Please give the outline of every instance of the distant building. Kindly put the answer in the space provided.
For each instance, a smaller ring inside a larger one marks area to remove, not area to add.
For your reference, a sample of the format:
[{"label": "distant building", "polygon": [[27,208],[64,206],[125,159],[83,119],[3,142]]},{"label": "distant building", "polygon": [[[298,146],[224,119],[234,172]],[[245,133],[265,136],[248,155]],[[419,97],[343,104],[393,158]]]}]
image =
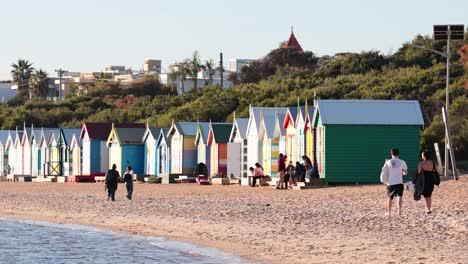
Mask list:
[{"label": "distant building", "polygon": [[295,49],[302,54],[303,50],[301,46],[297,40],[294,34],[293,29],[291,29],[291,33],[289,39],[283,44],[282,48],[290,48]]},{"label": "distant building", "polygon": [[241,70],[243,66],[247,66],[256,60],[250,59],[239,59],[235,58],[229,60],[229,71],[233,72],[240,73]]},{"label": "distant building", "polygon": [[144,61],[143,68],[143,72],[146,74],[161,74],[161,60],[158,60],[148,59]]},{"label": "distant building", "polygon": [[120,66],[112,65],[110,66],[106,66],[104,70],[105,73],[122,74],[128,73],[126,72],[129,70],[126,70],[125,66]]},{"label": "distant building", "polygon": [[7,102],[16,96],[17,92],[17,89],[13,89],[12,87],[12,83],[0,83],[0,101],[1,103],[5,103]]}]

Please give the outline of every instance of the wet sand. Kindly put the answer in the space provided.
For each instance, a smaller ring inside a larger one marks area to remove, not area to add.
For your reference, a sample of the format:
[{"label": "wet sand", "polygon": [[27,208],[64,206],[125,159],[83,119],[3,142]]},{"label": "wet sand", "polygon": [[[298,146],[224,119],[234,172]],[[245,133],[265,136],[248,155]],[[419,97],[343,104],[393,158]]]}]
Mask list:
[{"label": "wet sand", "polygon": [[103,183],[14,183],[0,182],[0,216],[14,218],[91,225],[136,234],[161,236],[170,239],[189,242],[221,249],[261,263],[360,263],[364,262],[387,263],[465,263],[468,258],[468,176],[463,176],[456,182],[451,180],[442,182],[441,187],[434,190],[433,213],[429,215],[425,214],[424,201],[415,202],[407,191],[404,196],[403,215],[385,216],[386,191],[383,185],[344,186],[298,191],[275,190],[269,187],[254,188],[235,186],[200,186],[193,184],[163,185],[135,184],[135,200],[127,201],[124,184],[119,186],[116,202],[107,201]]}]

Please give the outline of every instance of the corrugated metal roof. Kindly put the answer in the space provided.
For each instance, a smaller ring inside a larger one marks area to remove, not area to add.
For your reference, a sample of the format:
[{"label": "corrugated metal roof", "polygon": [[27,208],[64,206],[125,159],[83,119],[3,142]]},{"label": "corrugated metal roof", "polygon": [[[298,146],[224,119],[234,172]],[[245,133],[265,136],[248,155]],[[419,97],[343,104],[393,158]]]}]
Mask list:
[{"label": "corrugated metal roof", "polygon": [[253,113],[254,120],[257,127],[257,131],[259,131],[260,127],[261,113],[265,113],[263,114],[270,112],[274,113],[276,111],[285,111],[288,109],[284,107],[251,107],[251,110],[250,115],[252,115]]},{"label": "corrugated metal roof", "polygon": [[209,124],[205,122],[175,122],[175,126],[176,126],[178,131],[183,135],[190,136],[196,136],[198,126],[196,125],[199,124]]},{"label": "corrugated metal roof", "polygon": [[216,143],[227,143],[229,140],[230,133],[232,128],[232,124],[230,123],[212,123],[211,126],[211,130],[212,128],[213,132]]},{"label": "corrugated metal roof", "polygon": [[8,138],[10,131],[8,130],[0,130],[0,145],[5,145],[7,140],[8,140]]},{"label": "corrugated metal roof", "polygon": [[142,139],[146,129],[144,128],[119,128],[115,127],[116,132],[120,140],[121,145],[122,144],[142,144]]},{"label": "corrugated metal roof", "polygon": [[[92,139],[107,140],[108,137],[112,129],[112,123],[102,123],[84,122],[83,127],[88,133],[89,138]],[[119,128],[145,128],[146,126],[145,124],[141,123],[130,124],[126,123],[114,123],[114,127]],[[81,139],[84,135],[84,130],[83,130],[80,135]]]},{"label": "corrugated metal roof", "polygon": [[209,131],[210,130],[209,123],[199,123],[198,125],[198,129],[200,130],[202,137],[202,141],[206,144],[208,139]]},{"label": "corrugated metal roof", "polygon": [[423,126],[424,124],[419,102],[415,100],[318,100],[317,109],[323,124],[360,124],[395,125],[418,125]]},{"label": "corrugated metal roof", "polygon": [[237,127],[238,129],[238,133],[240,134],[241,138],[245,139],[247,138],[247,134],[248,120],[250,119],[246,118],[236,118]]},{"label": "corrugated metal roof", "polygon": [[281,108],[283,109],[276,110],[273,112],[268,111],[266,112],[262,112],[263,116],[263,124],[265,128],[265,132],[266,132],[268,138],[273,138],[274,136],[275,129],[276,125],[276,122],[279,117],[283,117],[285,116],[288,109],[286,108]]},{"label": "corrugated metal roof", "polygon": [[79,137],[81,130],[82,129],[76,128],[63,128],[62,131],[63,135],[65,139],[65,145],[68,146],[70,145],[74,134],[75,134]]}]

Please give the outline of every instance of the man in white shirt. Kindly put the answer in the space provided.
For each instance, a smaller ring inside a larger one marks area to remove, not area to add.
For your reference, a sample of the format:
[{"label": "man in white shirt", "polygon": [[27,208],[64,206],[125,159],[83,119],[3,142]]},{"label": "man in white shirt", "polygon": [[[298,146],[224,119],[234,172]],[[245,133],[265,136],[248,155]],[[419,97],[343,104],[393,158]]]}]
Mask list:
[{"label": "man in white shirt", "polygon": [[398,197],[398,214],[401,214],[402,204],[403,188],[404,190],[403,181],[403,175],[407,175],[408,171],[407,165],[405,161],[399,159],[399,152],[398,148],[392,148],[391,151],[392,159],[386,161],[385,166],[388,171],[387,192],[388,198],[387,205],[388,215],[390,215],[394,197]]}]

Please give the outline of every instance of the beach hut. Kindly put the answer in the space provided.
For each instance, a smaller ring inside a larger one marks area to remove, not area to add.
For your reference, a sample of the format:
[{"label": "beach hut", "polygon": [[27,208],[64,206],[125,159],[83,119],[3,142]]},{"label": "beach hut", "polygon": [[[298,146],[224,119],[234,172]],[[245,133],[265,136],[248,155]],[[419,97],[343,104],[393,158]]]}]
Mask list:
[{"label": "beach hut", "polygon": [[[90,176],[103,175],[109,170],[109,150],[106,143],[112,129],[112,123],[100,123],[84,122],[81,130],[80,137],[82,144],[82,175]],[[145,128],[145,124],[120,124],[116,123],[113,127],[122,128]]]},{"label": "beach hut", "polygon": [[274,113],[276,110],[283,111],[284,108],[278,107],[277,108],[273,107],[255,107],[249,106],[249,118],[247,130],[247,152],[248,150],[247,159],[247,167],[254,167],[255,163],[262,163],[263,157],[262,158],[263,150],[262,141],[259,140],[259,131],[260,127],[261,113],[266,113],[270,112]]},{"label": "beach hut", "polygon": [[210,126],[207,143],[210,150],[210,175],[227,176],[227,145],[229,141],[229,138],[232,127],[232,123],[211,123]]},{"label": "beach hut", "polygon": [[11,168],[10,169],[10,174],[14,175],[15,174],[16,162],[16,150],[14,142],[15,140],[15,132],[13,132],[9,131],[7,140],[5,146],[5,152],[7,152],[8,156],[8,162],[7,167]]},{"label": "beach hut", "polygon": [[400,150],[400,157],[405,160],[410,170],[416,169],[419,158],[419,145],[420,131],[424,124],[418,101],[390,100],[318,100],[313,117],[313,125],[316,130],[317,140],[316,154],[320,176],[328,182],[343,182],[376,183],[380,181],[379,176],[384,160],[390,156],[390,149],[397,146]]},{"label": "beach hut", "polygon": [[151,127],[147,126],[145,133],[142,140],[145,146],[145,150],[144,152],[145,156],[144,161],[144,169],[145,167],[144,175],[159,175],[157,170],[158,166],[157,151],[157,140],[161,132],[161,128]]},{"label": "beach hut", "polygon": [[109,161],[108,168],[112,167],[113,163],[117,165],[117,170],[122,175],[127,166],[132,166],[134,173],[138,175],[144,175],[144,152],[145,148],[142,140],[144,133],[145,135],[146,128],[124,128],[112,126],[111,131],[107,140],[107,145],[109,149]]},{"label": "beach hut", "polygon": [[[296,161],[302,162],[302,157],[304,154],[305,145],[304,147],[304,136],[303,132],[304,120],[303,120],[305,109],[304,107],[300,107],[298,102],[298,107],[289,107],[283,122],[283,126],[286,130],[285,154],[288,155],[288,161],[293,161],[293,163],[298,162]],[[302,128],[298,130],[298,127],[302,127]]]},{"label": "beach hut", "polygon": [[50,173],[48,173],[53,171],[53,169],[51,169],[56,167],[56,164],[52,164],[50,163],[51,159],[51,153],[50,148],[49,141],[53,134],[59,130],[59,128],[55,128],[57,129],[41,129],[41,132],[40,137],[38,141],[38,148],[40,152],[40,156],[38,153],[38,162],[40,162],[40,170],[37,175],[50,175]]},{"label": "beach hut", "polygon": [[297,116],[295,122],[295,126],[296,130],[295,137],[296,141],[295,144],[297,148],[296,149],[295,155],[297,155],[292,159],[288,159],[291,160],[295,163],[297,161],[302,161],[302,156],[306,155],[305,154],[306,146],[305,125],[305,120],[306,114],[305,107],[298,107],[298,111]]},{"label": "beach hut", "polygon": [[34,176],[43,175],[43,170],[45,162],[45,154],[44,150],[40,146],[41,139],[43,134],[46,133],[48,134],[48,137],[50,137],[50,133],[54,130],[58,130],[58,128],[46,128],[34,129],[32,126],[30,138],[31,142],[31,175]]},{"label": "beach hut", "polygon": [[2,176],[7,175],[8,171],[8,150],[6,147],[7,142],[9,137],[10,131],[6,130],[0,130],[0,176]]},{"label": "beach hut", "polygon": [[70,153],[70,175],[74,176],[81,175],[82,175],[81,168],[82,159],[81,142],[80,137],[81,129],[80,132],[76,133],[73,134],[71,142],[69,147]]},{"label": "beach hut", "polygon": [[73,151],[71,147],[71,143],[74,136],[78,136],[80,134],[81,130],[80,128],[64,128],[60,130],[59,151],[59,156],[60,154],[59,160],[61,161],[63,168],[63,172],[61,173],[65,176],[69,176],[73,175],[72,173],[73,157]]},{"label": "beach hut", "polygon": [[279,131],[281,131],[279,127],[280,125],[277,121],[282,118],[283,121],[287,111],[287,108],[284,108],[273,111],[275,112],[262,111],[261,116],[259,135],[259,138],[262,143],[262,153],[263,158],[262,162],[265,174],[275,177],[277,176],[277,162],[280,151],[279,150],[279,146],[281,134]]},{"label": "beach hut", "polygon": [[195,138],[195,142],[197,149],[197,164],[199,163],[203,163],[207,166],[208,170],[208,175],[211,175],[210,158],[210,147],[208,147],[208,143],[207,143],[209,131],[210,131],[210,123],[198,123],[197,126],[197,133]]},{"label": "beach hut", "polygon": [[15,151],[16,159],[15,158],[16,163],[14,167],[15,168],[14,173],[14,175],[24,175],[23,172],[23,165],[24,167],[23,160],[23,150],[21,142],[22,142],[23,135],[24,131],[19,131],[17,128],[16,131],[14,138],[14,147]]},{"label": "beach hut", "polygon": [[57,176],[62,176],[63,174],[63,165],[61,160],[60,160],[62,156],[60,154],[62,150],[61,139],[61,131],[62,130],[58,129],[53,131],[52,132],[47,142],[48,154],[47,166],[46,175]]},{"label": "beach hut", "polygon": [[32,175],[32,150],[31,148],[32,144],[32,140],[31,135],[32,137],[33,126],[30,128],[23,127],[23,134],[21,140],[21,158],[22,162],[21,167],[21,175],[30,176]]},{"label": "beach hut", "polygon": [[162,128],[160,131],[159,135],[157,138],[157,156],[156,158],[158,162],[157,165],[157,175],[164,174],[169,174],[170,172],[171,164],[170,145],[170,141],[167,140],[167,134],[169,129],[167,128]]},{"label": "beach hut", "polygon": [[228,159],[227,174],[230,175],[243,177],[243,178],[248,176],[247,157],[247,134],[248,118],[237,118],[234,112],[233,122],[228,145]]},{"label": "beach hut", "polygon": [[305,111],[306,115],[304,121],[305,147],[305,155],[306,155],[310,158],[312,162],[316,163],[315,152],[315,130],[311,121],[313,117],[314,109],[315,111],[314,105],[310,106],[309,108],[306,101]]},{"label": "beach hut", "polygon": [[171,141],[171,173],[183,174],[192,175],[193,172],[198,160],[197,155],[197,149],[195,143],[195,137],[197,132],[197,128],[200,122],[173,122],[168,132],[168,140]]}]

